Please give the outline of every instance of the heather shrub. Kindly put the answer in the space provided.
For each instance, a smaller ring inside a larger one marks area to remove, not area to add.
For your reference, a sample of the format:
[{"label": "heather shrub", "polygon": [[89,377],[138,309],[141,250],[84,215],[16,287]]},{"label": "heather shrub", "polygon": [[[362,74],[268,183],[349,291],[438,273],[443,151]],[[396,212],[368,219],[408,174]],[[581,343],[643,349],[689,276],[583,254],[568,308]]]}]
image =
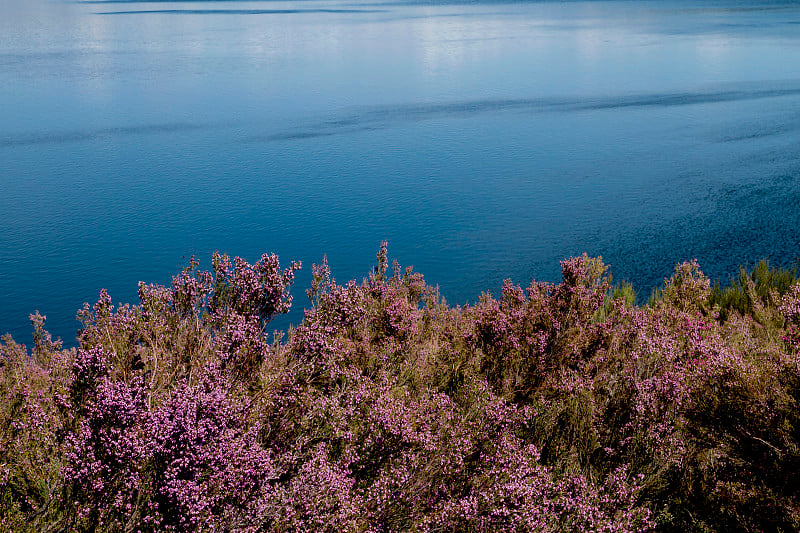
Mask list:
[{"label": "heather shrub", "polygon": [[63,484],[61,473],[64,455],[64,427],[68,425],[72,417],[69,407],[69,373],[74,350],[62,350],[60,341],[53,341],[44,328],[45,317],[37,313],[30,318],[34,328],[34,348],[29,352],[6,335],[0,344],[0,529],[11,531],[45,531],[56,528],[66,513],[61,504],[61,491]]},{"label": "heather shrub", "polygon": [[531,282],[526,289],[506,279],[497,298],[485,292],[476,304],[451,307],[421,275],[390,260],[383,242],[375,266],[363,280],[338,284],[325,260],[314,266],[302,323],[274,336],[267,333],[268,321],[291,306],[289,290],[298,263],[282,269],[275,255],[264,255],[255,264],[215,253],[208,272],[195,259],[167,286],[139,284],[139,303],[114,306],[107,292],[77,313],[82,323],[77,349],[65,350],[46,333],[43,316],[33,315],[34,342],[30,350],[4,336],[0,354],[0,528],[11,531],[336,531],[359,532],[511,531],[515,532],[794,531],[800,529],[799,487],[794,473],[800,466],[800,361],[800,284],[761,266],[739,281],[747,299],[746,310],[711,286],[696,262],[682,263],[647,306],[637,306],[634,288],[625,282],[612,287],[610,271],[600,258],[578,257],[563,260],[561,283]]},{"label": "heather shrub", "polygon": [[526,293],[510,280],[505,280],[500,301],[495,300],[486,292],[475,309],[469,311],[475,324],[475,332],[469,337],[470,345],[481,352],[481,371],[498,392],[513,395],[515,401],[524,402],[534,399],[538,387],[565,369],[577,370],[585,361],[598,337],[598,330],[592,318],[604,303],[609,284],[605,274],[607,269],[600,259],[589,258],[586,255],[561,262],[563,282],[558,285],[536,282],[531,284]]},{"label": "heather shrub", "polygon": [[710,281],[702,272],[696,260],[677,264],[673,276],[665,281],[665,285],[661,293],[661,304],[676,308],[684,311],[693,310],[706,311],[711,297]]},{"label": "heather shrub", "polygon": [[736,351],[724,357],[712,358],[704,372],[698,376],[698,384],[690,399],[687,428],[694,444],[687,466],[690,474],[686,490],[691,499],[686,502],[686,512],[691,511],[695,520],[734,530],[757,530],[794,531],[800,524],[800,506],[797,499],[800,483],[792,474],[800,465],[798,398],[798,362],[774,349],[767,351]]},{"label": "heather shrub", "polygon": [[781,300],[778,310],[785,320],[785,328],[783,337],[792,352],[796,354],[800,348],[800,283],[794,283],[788,290]]}]

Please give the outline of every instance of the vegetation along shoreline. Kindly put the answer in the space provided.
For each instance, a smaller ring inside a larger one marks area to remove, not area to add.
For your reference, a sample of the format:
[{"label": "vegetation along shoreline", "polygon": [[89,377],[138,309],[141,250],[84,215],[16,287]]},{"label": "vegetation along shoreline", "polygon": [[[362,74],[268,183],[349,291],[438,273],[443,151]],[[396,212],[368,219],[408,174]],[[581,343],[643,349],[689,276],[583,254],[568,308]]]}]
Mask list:
[{"label": "vegetation along shoreline", "polygon": [[0,343],[0,528],[4,531],[277,531],[440,531],[635,532],[799,531],[800,527],[800,288],[796,269],[771,268],[764,260],[723,284],[710,282],[696,262],[683,262],[645,304],[627,283],[614,284],[603,259],[584,256],[562,260],[562,282],[520,286],[507,279],[499,296],[484,293],[476,304],[451,307],[419,273],[390,262],[383,242],[375,266],[361,282],[336,283],[326,261],[314,266],[303,322],[285,332],[271,332],[270,319],[289,310],[296,263],[282,267],[277,256],[265,254],[256,264],[214,253],[211,271],[201,270],[195,259],[167,286],[139,284],[139,303],[114,306],[106,291],[80,311],[79,346],[66,350],[46,332],[43,315],[33,314],[34,342],[27,348],[6,335]]}]

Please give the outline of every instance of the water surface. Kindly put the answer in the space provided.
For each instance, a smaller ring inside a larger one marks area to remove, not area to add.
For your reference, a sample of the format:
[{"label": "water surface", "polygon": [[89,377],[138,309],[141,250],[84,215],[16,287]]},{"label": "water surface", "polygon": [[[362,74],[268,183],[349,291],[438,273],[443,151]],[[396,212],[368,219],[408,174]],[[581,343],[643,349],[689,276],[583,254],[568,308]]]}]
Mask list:
[{"label": "water surface", "polygon": [[[310,265],[326,254],[338,279],[360,278],[368,271],[381,240],[388,239],[390,255],[416,267],[454,303],[474,302],[482,290],[498,291],[503,278],[558,280],[558,260],[583,252],[603,256],[617,278],[627,278],[647,292],[684,259],[697,258],[708,275],[725,276],[763,256],[785,264],[800,257],[800,6],[796,2],[634,1],[597,2],[308,0],[143,2],[115,0],[77,2],[0,0],[0,329],[30,343],[27,315],[37,309],[48,316],[49,328],[69,342],[75,337],[75,310],[106,287],[115,301],[135,301],[138,280],[166,283],[193,254],[207,261],[214,249],[255,260],[268,250],[306,263],[294,292],[296,309],[303,309]],[[300,320],[297,312],[279,325]]]}]

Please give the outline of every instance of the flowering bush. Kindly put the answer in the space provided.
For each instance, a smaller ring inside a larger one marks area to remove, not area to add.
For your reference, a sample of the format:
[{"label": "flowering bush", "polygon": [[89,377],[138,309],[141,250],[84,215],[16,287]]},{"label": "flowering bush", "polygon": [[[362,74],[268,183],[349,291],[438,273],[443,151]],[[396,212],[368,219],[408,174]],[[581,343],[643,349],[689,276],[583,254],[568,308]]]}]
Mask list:
[{"label": "flowering bush", "polygon": [[138,304],[115,306],[106,292],[78,313],[83,324],[77,349],[65,350],[46,333],[43,315],[33,314],[34,344],[30,352],[6,335],[0,345],[0,527],[10,531],[182,531],[508,532],[793,531],[800,529],[800,484],[793,473],[800,467],[799,286],[778,275],[782,286],[752,288],[745,314],[735,305],[723,309],[696,262],[682,263],[649,306],[635,307],[630,290],[611,289],[607,265],[586,255],[562,261],[562,283],[532,282],[526,290],[507,279],[498,300],[486,292],[475,306],[449,307],[419,273],[394,263],[390,274],[386,243],[381,244],[375,269],[360,283],[337,284],[325,260],[313,268],[304,321],[272,339],[265,330],[270,318],[289,310],[295,263],[282,270],[276,255],[265,255],[255,264],[214,253],[211,271],[202,271],[195,259],[167,287],[140,283]]}]

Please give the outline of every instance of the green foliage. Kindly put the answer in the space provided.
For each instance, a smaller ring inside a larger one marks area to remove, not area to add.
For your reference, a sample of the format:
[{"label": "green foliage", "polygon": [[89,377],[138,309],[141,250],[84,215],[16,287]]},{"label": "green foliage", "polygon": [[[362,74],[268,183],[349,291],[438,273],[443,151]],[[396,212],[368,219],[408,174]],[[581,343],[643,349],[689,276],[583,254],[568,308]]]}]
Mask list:
[{"label": "green foliage", "polygon": [[727,286],[723,286],[719,280],[715,280],[712,289],[710,304],[719,306],[721,319],[725,319],[733,312],[737,312],[740,316],[748,315],[753,316],[758,305],[778,305],[778,301],[773,298],[775,294],[782,297],[798,279],[798,265],[793,265],[788,268],[774,267],[770,266],[768,259],[760,259],[750,271],[741,266],[737,275],[731,277]]},{"label": "green foliage", "polygon": [[610,289],[610,299],[615,300],[621,298],[629,306],[633,306],[636,301],[637,294],[632,284],[626,281],[616,283],[615,286]]},{"label": "green foliage", "polygon": [[635,305],[637,297],[637,293],[631,283],[624,280],[617,282],[607,290],[602,308],[598,309],[594,317],[594,321],[599,323],[604,321],[614,313],[615,306],[622,305],[627,307],[631,307]]}]

